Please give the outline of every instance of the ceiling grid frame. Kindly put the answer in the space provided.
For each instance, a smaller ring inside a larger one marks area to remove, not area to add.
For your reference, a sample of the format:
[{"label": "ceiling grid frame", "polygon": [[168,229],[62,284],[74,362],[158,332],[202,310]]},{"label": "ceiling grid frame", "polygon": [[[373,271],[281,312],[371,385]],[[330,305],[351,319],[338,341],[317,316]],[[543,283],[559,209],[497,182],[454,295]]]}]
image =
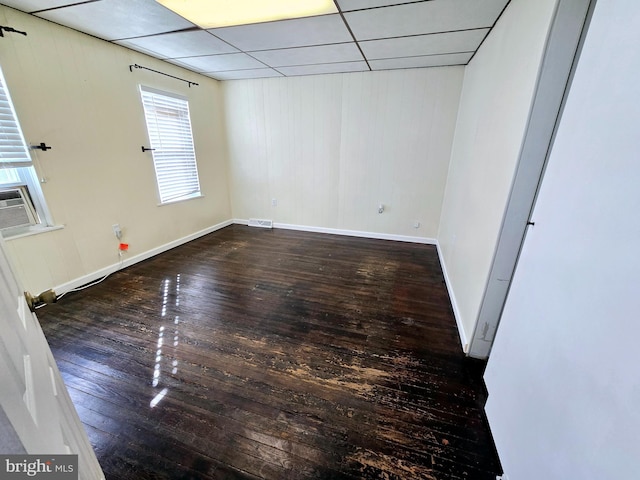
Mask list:
[{"label": "ceiling grid frame", "polygon": [[201,28],[153,0],[0,0],[1,4],[157,58],[218,80],[291,76],[464,65],[471,60],[508,5],[511,0],[333,0],[338,12],[308,17],[207,29]]}]

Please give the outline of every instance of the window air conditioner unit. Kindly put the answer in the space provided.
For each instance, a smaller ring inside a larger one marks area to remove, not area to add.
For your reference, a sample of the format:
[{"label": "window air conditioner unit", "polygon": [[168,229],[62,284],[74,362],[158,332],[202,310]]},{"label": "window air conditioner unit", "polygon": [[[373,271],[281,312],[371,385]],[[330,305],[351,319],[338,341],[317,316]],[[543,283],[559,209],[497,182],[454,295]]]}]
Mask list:
[{"label": "window air conditioner unit", "polygon": [[38,223],[38,218],[36,214],[26,185],[21,186],[0,188],[0,230],[12,228],[33,226]]}]

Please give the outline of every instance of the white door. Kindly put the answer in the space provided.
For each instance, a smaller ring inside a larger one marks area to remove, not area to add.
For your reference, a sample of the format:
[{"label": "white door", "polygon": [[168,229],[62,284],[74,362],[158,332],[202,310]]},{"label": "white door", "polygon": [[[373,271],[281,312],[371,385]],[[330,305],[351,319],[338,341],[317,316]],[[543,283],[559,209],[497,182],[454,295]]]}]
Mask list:
[{"label": "white door", "polygon": [[78,466],[79,478],[84,480],[105,479],[100,466],[64,384],[36,316],[29,311],[24,295],[12,270],[5,252],[4,241],[0,238],[0,404],[28,454],[78,454]]}]

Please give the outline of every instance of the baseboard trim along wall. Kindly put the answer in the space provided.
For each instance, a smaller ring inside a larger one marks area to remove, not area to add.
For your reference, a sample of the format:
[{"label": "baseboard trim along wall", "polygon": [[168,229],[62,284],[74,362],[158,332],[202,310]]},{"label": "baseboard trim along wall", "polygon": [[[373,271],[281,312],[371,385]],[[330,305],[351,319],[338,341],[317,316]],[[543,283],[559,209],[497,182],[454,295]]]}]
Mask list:
[{"label": "baseboard trim along wall", "polygon": [[[279,223],[273,222],[273,228],[321,233],[376,239],[398,241],[415,243],[436,245],[437,240],[433,238],[425,237],[409,236],[371,232],[360,231],[340,229],[302,225]],[[242,219],[234,219],[233,223],[244,225],[248,225],[248,220]]]},{"label": "baseboard trim along wall", "polygon": [[460,338],[461,345],[464,353],[467,354],[469,351],[469,343],[463,326],[461,317],[457,303],[455,294],[446,268],[446,264],[439,243],[436,241],[436,245],[440,263],[449,295]]},{"label": "baseboard trim along wall", "polygon": [[58,295],[87,284],[117,271],[147,259],[176,247],[235,223],[233,220],[228,220],[207,228],[152,249],[134,256],[127,258],[123,261],[106,267],[52,288]]}]

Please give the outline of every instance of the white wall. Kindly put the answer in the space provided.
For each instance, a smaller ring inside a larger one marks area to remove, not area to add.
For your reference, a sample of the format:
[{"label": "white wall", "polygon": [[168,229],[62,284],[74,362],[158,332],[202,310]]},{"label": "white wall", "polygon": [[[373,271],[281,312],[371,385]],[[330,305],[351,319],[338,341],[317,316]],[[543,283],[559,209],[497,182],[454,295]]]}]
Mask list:
[{"label": "white wall", "polygon": [[598,0],[534,212],[535,227],[529,229],[485,376],[489,392],[487,413],[503,466],[511,480],[636,479],[640,468],[640,377],[638,371],[638,351],[640,299],[640,163],[638,159],[638,129],[640,125],[640,49],[640,6],[636,0]]},{"label": "white wall", "polygon": [[[237,81],[224,83],[233,214],[236,219],[269,218],[279,223],[410,236],[436,238],[463,73],[463,67],[440,68]],[[382,216],[376,212],[380,201],[387,207]],[[270,205],[273,198],[278,200],[277,208]],[[416,220],[422,224],[417,230],[413,225]]]},{"label": "white wall", "polygon": [[556,0],[514,0],[509,5],[476,55],[466,68],[438,236],[443,262],[459,323],[463,330],[462,337],[471,340],[485,289],[527,123],[547,35],[556,5]]},{"label": "white wall", "polygon": [[[117,242],[110,225],[120,223],[124,233],[124,241],[130,244],[129,257],[141,254],[231,218],[227,179],[222,101],[219,82],[132,51],[5,7],[0,7],[0,23],[28,32],[28,36],[6,34],[0,45],[0,62],[27,141],[31,143],[45,142],[54,148],[36,154],[35,165],[39,175],[48,178],[43,190],[55,222],[66,226],[61,230],[7,241],[7,247],[24,286],[34,293],[78,279],[118,262]],[[138,87],[139,83],[188,96],[190,104],[192,124],[203,198],[159,207],[151,153],[143,154],[140,147],[148,142]],[[186,83],[141,70],[130,72],[128,66],[134,63],[198,82],[201,86],[188,88]]]}]

